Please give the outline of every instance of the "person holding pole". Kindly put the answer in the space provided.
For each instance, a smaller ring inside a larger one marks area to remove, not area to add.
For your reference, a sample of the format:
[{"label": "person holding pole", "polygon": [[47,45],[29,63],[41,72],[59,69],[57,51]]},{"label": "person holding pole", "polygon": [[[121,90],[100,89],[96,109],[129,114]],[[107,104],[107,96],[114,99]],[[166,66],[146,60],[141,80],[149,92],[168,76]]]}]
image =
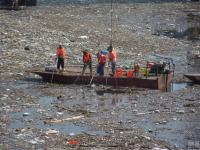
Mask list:
[{"label": "person holding pole", "polygon": [[81,75],[83,75],[84,74],[87,67],[88,66],[90,70],[90,76],[92,76],[92,56],[88,51],[86,48],[84,51],[83,49],[83,65],[84,63],[83,69]]},{"label": "person holding pole", "polygon": [[112,46],[110,46],[107,48],[108,54],[108,63],[111,64],[112,74],[113,76],[115,74],[116,64],[117,55],[116,52]]}]

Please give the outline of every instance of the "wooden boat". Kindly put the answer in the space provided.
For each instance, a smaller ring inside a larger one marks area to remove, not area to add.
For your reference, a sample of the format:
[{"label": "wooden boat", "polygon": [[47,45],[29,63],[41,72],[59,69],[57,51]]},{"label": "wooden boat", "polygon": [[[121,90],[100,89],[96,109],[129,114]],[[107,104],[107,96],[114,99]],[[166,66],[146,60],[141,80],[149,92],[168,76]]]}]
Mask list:
[{"label": "wooden boat", "polygon": [[131,86],[141,88],[157,89],[163,91],[167,91],[169,88],[171,84],[173,77],[173,73],[171,72],[164,74],[159,74],[158,76],[144,77],[146,76],[141,77],[137,77],[127,78],[126,76],[120,77],[113,77],[108,75],[108,74],[102,77],[100,76],[90,76],[88,72],[83,76],[80,75],[80,69],[78,72],[74,70],[66,70],[65,72],[61,73],[57,72],[41,71],[28,71],[30,72],[38,75],[42,77],[44,81],[55,83],[70,84],[84,84],[89,85],[94,83],[95,84],[99,84],[108,85],[116,87],[120,86],[131,87]]},{"label": "wooden boat", "polygon": [[2,0],[4,1],[0,1],[0,9],[16,10],[21,10],[25,8],[27,6],[36,6],[37,4],[37,0]]},{"label": "wooden boat", "polygon": [[184,76],[191,80],[195,83],[196,83],[200,84],[200,73],[195,73],[197,74],[184,74]]}]

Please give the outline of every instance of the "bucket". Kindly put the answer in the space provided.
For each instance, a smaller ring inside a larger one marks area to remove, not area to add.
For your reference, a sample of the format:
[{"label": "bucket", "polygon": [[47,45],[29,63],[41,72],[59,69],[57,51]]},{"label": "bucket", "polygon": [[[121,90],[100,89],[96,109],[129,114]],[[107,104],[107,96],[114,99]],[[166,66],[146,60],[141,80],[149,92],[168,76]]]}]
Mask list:
[{"label": "bucket", "polygon": [[115,76],[118,77],[122,77],[123,75],[123,70],[121,68],[117,68],[115,72]]},{"label": "bucket", "polygon": [[153,62],[148,62],[147,64],[147,68],[150,69],[151,69],[154,64]]},{"label": "bucket", "polygon": [[133,72],[134,74],[133,70],[128,70],[127,73],[127,78],[132,78],[133,76]]}]

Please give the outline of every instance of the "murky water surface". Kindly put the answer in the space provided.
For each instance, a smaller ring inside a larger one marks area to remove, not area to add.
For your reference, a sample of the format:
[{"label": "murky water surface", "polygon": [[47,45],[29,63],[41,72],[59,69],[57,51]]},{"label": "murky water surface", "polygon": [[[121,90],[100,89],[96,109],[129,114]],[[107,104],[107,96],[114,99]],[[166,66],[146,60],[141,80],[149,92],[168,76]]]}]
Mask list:
[{"label": "murky water surface", "polygon": [[[179,120],[163,123],[165,124],[156,124],[148,120],[137,124],[146,130],[145,131],[150,133],[152,135],[159,139],[166,141],[177,147],[185,149],[187,148],[189,142],[194,141],[200,137],[199,133],[199,130],[195,128],[192,127],[195,127],[200,126],[199,118],[191,118],[188,120]],[[193,135],[193,136],[190,135],[194,134]],[[196,135],[195,133],[196,131]]]},{"label": "murky water surface", "polygon": [[[59,113],[60,112],[57,112],[53,106],[58,103],[58,98],[56,97],[39,95],[42,93],[36,93],[34,92],[34,88],[39,83],[33,82],[19,81],[14,87],[18,89],[23,90],[25,93],[30,94],[33,96],[37,96],[38,102],[36,105],[32,105],[20,112],[15,112],[10,114],[10,119],[11,121],[9,125],[9,128],[15,129],[20,128],[24,128],[31,127],[33,122],[35,128],[41,129],[43,130],[54,129],[64,134],[75,134],[73,135],[79,134],[84,132],[84,133],[96,135],[106,135],[106,133],[100,129],[99,130],[95,130],[91,127],[86,125],[79,124],[75,124],[71,122],[66,122],[47,124],[42,120],[43,116],[52,117],[58,117]],[[63,118],[74,117],[69,114],[65,112],[61,113]]]},{"label": "murky water surface", "polygon": [[194,84],[190,83],[172,83],[171,88],[171,92],[175,92],[181,90],[181,89],[185,89],[190,87]]},{"label": "murky water surface", "polygon": [[[112,1],[110,0],[38,0],[38,4],[41,5],[57,5],[72,4],[88,4],[103,3],[109,3]],[[148,3],[150,2],[155,3],[170,2],[179,2],[184,0],[119,0],[117,1],[113,0],[113,3],[117,3],[115,2],[122,3]]]}]

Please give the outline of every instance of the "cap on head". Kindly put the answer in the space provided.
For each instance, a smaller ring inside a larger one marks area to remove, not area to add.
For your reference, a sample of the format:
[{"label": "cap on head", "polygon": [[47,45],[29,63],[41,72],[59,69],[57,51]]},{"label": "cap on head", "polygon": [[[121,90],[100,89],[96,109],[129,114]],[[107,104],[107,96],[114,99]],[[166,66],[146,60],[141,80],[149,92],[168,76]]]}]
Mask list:
[{"label": "cap on head", "polygon": [[88,52],[88,49],[84,49],[84,50],[81,51],[83,52]]},{"label": "cap on head", "polygon": [[107,51],[112,51],[113,49],[112,45],[111,47],[110,45],[107,49]]}]

